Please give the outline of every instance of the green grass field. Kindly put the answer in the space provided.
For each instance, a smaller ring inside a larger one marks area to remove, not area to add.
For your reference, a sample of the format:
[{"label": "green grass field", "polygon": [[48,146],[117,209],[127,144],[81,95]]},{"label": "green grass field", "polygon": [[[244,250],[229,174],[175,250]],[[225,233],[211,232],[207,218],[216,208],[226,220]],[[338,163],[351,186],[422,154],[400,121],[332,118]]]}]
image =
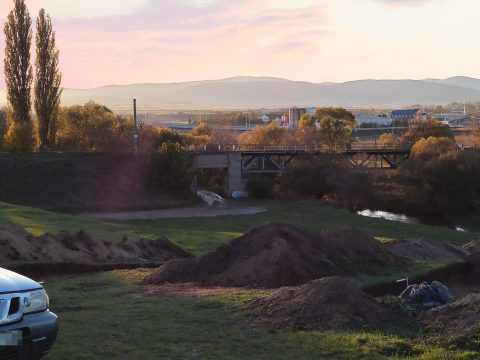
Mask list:
[{"label": "green grass field", "polygon": [[39,235],[46,232],[57,233],[61,231],[69,231],[74,232],[82,229],[95,236],[110,241],[119,241],[125,234],[152,239],[161,235],[167,236],[170,240],[196,255],[203,254],[240,235],[252,227],[269,222],[288,223],[314,230],[319,230],[340,227],[352,227],[365,230],[381,241],[427,237],[458,244],[462,244],[474,239],[475,235],[467,233],[461,233],[446,228],[412,224],[407,224],[379,219],[368,218],[352,214],[345,210],[327,206],[322,202],[313,200],[293,201],[256,201],[248,204],[266,208],[267,212],[255,215],[233,216],[224,216],[212,218],[198,218],[110,222],[86,220],[74,215],[59,214],[43,210],[0,203],[0,223],[12,222],[23,226],[34,235]]},{"label": "green grass field", "polygon": [[[50,359],[229,359],[394,359],[402,358],[419,359],[479,359],[480,354],[456,347],[452,339],[439,338],[407,329],[363,329],[359,331],[327,332],[297,332],[290,330],[269,331],[256,326],[245,304],[246,300],[265,295],[265,292],[251,291],[224,296],[205,298],[178,298],[154,296],[144,296],[139,282],[150,270],[134,270],[49,278],[45,285],[52,299],[52,310],[60,315],[61,332]],[[248,216],[226,216],[214,218],[113,222],[93,221],[74,216],[0,203],[0,224],[9,222],[19,224],[36,236],[45,232],[76,231],[83,229],[95,236],[116,242],[126,234],[153,239],[161,234],[195,254],[203,254],[237,236],[252,227],[267,222],[289,223],[312,229],[325,229],[339,227],[353,227],[365,230],[383,242],[403,238],[429,237],[460,244],[472,240],[476,235],[457,232],[443,228],[405,224],[357,216],[314,200],[308,201],[276,201],[254,202],[248,204],[267,208],[267,213]],[[441,262],[415,264],[411,271],[417,274],[447,265]],[[359,278],[365,284],[394,278],[399,274],[391,269],[376,278]]]},{"label": "green grass field", "polygon": [[168,359],[351,359],[398,359],[403,358],[428,360],[479,359],[480,353],[456,348],[452,339],[440,338],[404,328],[387,330],[366,328],[358,331],[326,332],[297,332],[290,330],[269,331],[256,325],[245,303],[253,298],[264,296],[264,292],[252,291],[208,298],[176,298],[144,295],[138,283],[149,272],[145,270],[111,272],[91,275],[50,279],[45,285],[52,299],[52,309],[60,315],[61,331],[49,359],[55,360],[90,359],[140,359],[145,360]]}]

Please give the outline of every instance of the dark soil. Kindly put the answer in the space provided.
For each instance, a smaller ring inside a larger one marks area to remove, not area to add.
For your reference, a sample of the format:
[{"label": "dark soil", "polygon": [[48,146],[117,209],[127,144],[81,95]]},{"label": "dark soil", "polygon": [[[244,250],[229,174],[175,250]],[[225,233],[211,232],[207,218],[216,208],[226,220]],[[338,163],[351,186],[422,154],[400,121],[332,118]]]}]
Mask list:
[{"label": "dark soil", "polygon": [[14,264],[95,264],[164,262],[179,258],[191,257],[192,256],[162,236],[156,240],[134,239],[124,238],[119,244],[114,244],[93,238],[82,230],[75,234],[61,233],[57,235],[45,234],[39,237],[30,236],[22,227],[15,225],[5,225],[0,230],[0,264],[4,266]]},{"label": "dark soil", "polygon": [[375,274],[378,269],[387,266],[394,267],[404,264],[406,260],[396,255],[379,242],[362,232],[350,229],[319,232],[311,232],[293,226],[280,224],[268,224],[254,228],[242,236],[204,256],[195,258],[175,260],[165,264],[144,281],[147,284],[178,283],[199,282],[205,285],[235,287],[275,288],[303,284],[311,280],[328,276],[347,275],[357,275],[361,273]]},{"label": "dark soil", "polygon": [[473,293],[475,294],[470,294],[459,300],[451,304],[444,306],[425,312],[422,317],[422,322],[427,325],[433,330],[438,333],[457,337],[462,336],[469,336],[478,334],[480,330],[480,293]]},{"label": "dark soil", "polygon": [[369,325],[380,324],[385,321],[392,321],[393,317],[391,310],[379,304],[376,300],[365,293],[351,281],[340,277],[331,277],[313,281],[307,284],[296,287],[281,288],[267,298],[253,301],[252,305],[261,322],[265,322],[274,327],[289,327],[301,330],[319,330],[344,329],[349,326],[354,327]]},{"label": "dark soil", "polygon": [[412,260],[426,260],[445,259],[460,260],[465,259],[468,255],[468,251],[462,247],[443,243],[432,239],[424,238],[414,240],[399,240],[388,243],[387,246],[396,254]]}]

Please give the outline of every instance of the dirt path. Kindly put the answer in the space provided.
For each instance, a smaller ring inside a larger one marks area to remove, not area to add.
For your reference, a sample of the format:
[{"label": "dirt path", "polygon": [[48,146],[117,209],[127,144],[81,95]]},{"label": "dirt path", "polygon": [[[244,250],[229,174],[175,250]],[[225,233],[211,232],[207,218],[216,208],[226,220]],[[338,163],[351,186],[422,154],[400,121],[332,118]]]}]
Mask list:
[{"label": "dirt path", "polygon": [[159,210],[110,213],[102,213],[82,214],[78,216],[86,219],[103,220],[123,221],[130,220],[146,220],[163,219],[186,218],[192,218],[211,217],[231,215],[254,215],[268,211],[263,208],[232,205],[214,206],[210,207],[205,205],[200,206]]}]

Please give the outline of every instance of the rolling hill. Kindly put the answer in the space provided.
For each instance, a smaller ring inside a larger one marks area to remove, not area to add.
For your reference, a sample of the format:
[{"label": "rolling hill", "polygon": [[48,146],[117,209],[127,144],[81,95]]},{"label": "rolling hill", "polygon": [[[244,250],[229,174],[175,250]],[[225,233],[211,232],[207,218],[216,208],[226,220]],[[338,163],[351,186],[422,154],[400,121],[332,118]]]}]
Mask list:
[{"label": "rolling hill", "polygon": [[335,106],[356,107],[379,106],[389,107],[419,104],[444,104],[454,102],[463,102],[464,98],[471,100],[480,100],[480,80],[466,77],[454,77],[442,80],[435,79],[417,80],[364,80],[341,83],[317,83],[290,81],[284,79],[260,77],[236,77],[231,79],[164,84],[141,84],[105,86],[92,89],[65,89],[61,100],[64,105],[84,103],[91,100],[104,104],[116,111],[131,110],[132,98],[137,98],[140,109],[144,111],[210,109],[282,108],[296,106],[307,107],[312,106]]}]

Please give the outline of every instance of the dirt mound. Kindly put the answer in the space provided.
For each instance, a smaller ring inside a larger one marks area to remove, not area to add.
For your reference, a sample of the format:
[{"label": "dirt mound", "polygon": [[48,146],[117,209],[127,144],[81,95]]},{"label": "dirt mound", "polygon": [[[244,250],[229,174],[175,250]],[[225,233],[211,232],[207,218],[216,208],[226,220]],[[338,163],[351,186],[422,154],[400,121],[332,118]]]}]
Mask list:
[{"label": "dirt mound", "polygon": [[0,228],[0,263],[34,262],[43,263],[69,263],[80,264],[103,263],[138,262],[163,262],[192,256],[165,238],[160,238],[152,241],[143,239],[137,240],[125,238],[118,244],[114,244],[93,238],[82,230],[75,234],[61,233],[57,235],[45,234],[39,237],[30,236],[21,226],[7,225]]},{"label": "dirt mound", "polygon": [[251,287],[274,288],[302,284],[311,280],[327,276],[350,275],[361,273],[373,273],[380,267],[395,266],[403,263],[403,259],[395,255],[380,243],[362,232],[351,230],[339,230],[316,233],[297,228],[289,225],[275,224],[268,224],[253,229],[233,241],[202,257],[191,259],[183,259],[170,262],[161,267],[146,280],[146,284],[154,284],[182,282],[200,282],[206,285],[215,285],[231,287]]},{"label": "dirt mound", "polygon": [[392,242],[387,245],[394,253],[410,260],[424,260],[447,259],[463,259],[468,255],[468,251],[455,245],[447,244],[435,240],[424,238],[413,240],[401,240]]},{"label": "dirt mound", "polygon": [[281,288],[267,298],[254,301],[252,305],[260,319],[275,327],[291,327],[297,329],[316,330],[343,329],[347,326],[359,326],[367,324],[378,324],[391,317],[390,312],[379,304],[375,299],[369,296],[349,280],[339,277],[332,277],[319,279],[298,287]]},{"label": "dirt mound", "polygon": [[424,313],[421,320],[425,324],[437,332],[448,335],[457,336],[464,336],[473,335],[480,330],[480,313],[478,310],[480,307],[480,294],[476,293],[477,294],[470,294],[458,301],[429,311]]}]

